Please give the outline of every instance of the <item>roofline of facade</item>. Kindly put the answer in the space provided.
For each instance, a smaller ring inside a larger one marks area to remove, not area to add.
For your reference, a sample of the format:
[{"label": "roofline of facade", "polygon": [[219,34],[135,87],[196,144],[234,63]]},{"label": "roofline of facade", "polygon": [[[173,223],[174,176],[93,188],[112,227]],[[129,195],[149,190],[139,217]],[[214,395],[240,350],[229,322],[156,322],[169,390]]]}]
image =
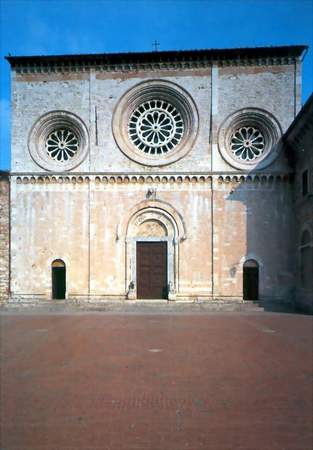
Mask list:
[{"label": "roofline of facade", "polygon": [[287,130],[284,134],[282,138],[286,154],[290,163],[291,167],[295,167],[297,159],[299,155],[299,151],[303,149],[303,143],[308,133],[312,134],[313,130],[313,92],[309,98],[304,105]]},{"label": "roofline of facade", "polygon": [[263,64],[278,64],[292,62],[296,58],[300,58],[309,47],[306,45],[291,45],[289,46],[280,46],[219,49],[182,50],[178,51],[139,52],[123,53],[82,54],[60,55],[30,56],[6,56],[5,58],[10,64],[12,68],[60,67],[67,68],[86,66],[90,67],[97,66],[116,66],[148,64],[163,64],[175,62],[189,63],[190,65],[202,63],[206,64],[215,62],[219,63],[238,64],[247,63],[257,61]]},{"label": "roofline of facade", "polygon": [[311,114],[311,121],[312,123],[313,103],[313,93],[312,93],[305,103],[300,111],[285,133],[284,136],[284,140],[287,141],[291,139],[291,140],[297,138],[297,137],[302,131],[303,126],[308,124],[310,120],[306,120],[304,119],[309,119]]}]

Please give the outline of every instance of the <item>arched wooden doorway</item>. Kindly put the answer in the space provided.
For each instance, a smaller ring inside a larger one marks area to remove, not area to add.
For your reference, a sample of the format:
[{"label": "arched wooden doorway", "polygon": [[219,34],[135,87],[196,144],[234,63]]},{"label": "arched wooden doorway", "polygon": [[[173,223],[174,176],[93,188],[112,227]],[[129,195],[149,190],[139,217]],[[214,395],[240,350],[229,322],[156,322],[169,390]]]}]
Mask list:
[{"label": "arched wooden doorway", "polygon": [[64,261],[57,259],[52,262],[52,298],[55,299],[65,299],[66,297],[66,267]]},{"label": "arched wooden doorway", "polygon": [[136,275],[137,299],[168,299],[168,229],[169,223],[164,222],[164,219],[155,217],[146,213],[144,216],[140,216],[136,226],[134,239],[136,243]]},{"label": "arched wooden doorway", "polygon": [[257,262],[253,259],[249,259],[244,263],[243,268],[243,300],[259,300],[259,266]]},{"label": "arched wooden doorway", "polygon": [[125,236],[126,276],[126,294],[128,299],[164,299],[175,300],[178,286],[179,262],[179,253],[180,241],[186,239],[186,231],[184,223],[179,213],[167,203],[155,200],[148,200],[136,205],[128,215],[129,219],[123,220],[118,228],[118,236]]}]

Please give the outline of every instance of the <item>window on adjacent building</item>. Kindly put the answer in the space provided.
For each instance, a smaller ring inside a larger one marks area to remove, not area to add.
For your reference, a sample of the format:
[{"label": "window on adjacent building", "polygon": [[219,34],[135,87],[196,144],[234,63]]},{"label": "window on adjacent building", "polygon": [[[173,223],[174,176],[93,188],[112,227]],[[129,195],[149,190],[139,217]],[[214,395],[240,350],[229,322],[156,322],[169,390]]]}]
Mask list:
[{"label": "window on adjacent building", "polygon": [[302,195],[305,196],[308,194],[308,170],[305,170],[302,174]]}]

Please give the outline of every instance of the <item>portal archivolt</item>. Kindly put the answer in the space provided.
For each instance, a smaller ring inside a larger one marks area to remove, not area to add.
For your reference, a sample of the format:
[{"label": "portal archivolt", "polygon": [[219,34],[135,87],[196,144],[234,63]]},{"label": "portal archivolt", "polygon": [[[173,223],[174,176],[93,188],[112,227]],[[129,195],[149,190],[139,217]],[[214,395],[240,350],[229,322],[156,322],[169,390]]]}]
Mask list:
[{"label": "portal archivolt", "polygon": [[[131,210],[128,216],[128,221],[124,220],[120,225],[118,229],[118,236],[125,238],[126,266],[126,291],[129,299],[134,299],[138,298],[138,294],[137,290],[138,284],[138,267],[142,266],[141,261],[137,261],[137,258],[141,258],[142,252],[137,252],[140,247],[144,253],[145,242],[147,247],[154,248],[158,248],[156,243],[160,243],[160,245],[166,253],[162,264],[166,264],[166,274],[160,274],[160,279],[165,280],[168,286],[164,287],[159,286],[159,292],[164,292],[157,298],[165,298],[174,299],[178,286],[179,245],[182,240],[186,239],[186,231],[184,223],[179,213],[170,205],[164,202],[153,200],[148,200],[141,203]],[[157,281],[152,275],[146,282],[153,287]],[[162,270],[160,266],[152,267],[151,273],[155,272],[156,276]]]}]

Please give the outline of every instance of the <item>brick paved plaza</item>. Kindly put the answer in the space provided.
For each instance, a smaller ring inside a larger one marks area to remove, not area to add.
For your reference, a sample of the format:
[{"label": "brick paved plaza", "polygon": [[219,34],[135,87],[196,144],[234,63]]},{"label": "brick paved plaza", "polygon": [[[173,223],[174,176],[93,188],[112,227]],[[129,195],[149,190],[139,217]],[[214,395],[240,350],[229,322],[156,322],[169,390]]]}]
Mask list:
[{"label": "brick paved plaza", "polygon": [[3,312],[1,317],[1,450],[254,450],[310,450],[312,446],[312,316],[264,312],[192,313],[165,313],[153,311],[149,313],[18,313]]}]

